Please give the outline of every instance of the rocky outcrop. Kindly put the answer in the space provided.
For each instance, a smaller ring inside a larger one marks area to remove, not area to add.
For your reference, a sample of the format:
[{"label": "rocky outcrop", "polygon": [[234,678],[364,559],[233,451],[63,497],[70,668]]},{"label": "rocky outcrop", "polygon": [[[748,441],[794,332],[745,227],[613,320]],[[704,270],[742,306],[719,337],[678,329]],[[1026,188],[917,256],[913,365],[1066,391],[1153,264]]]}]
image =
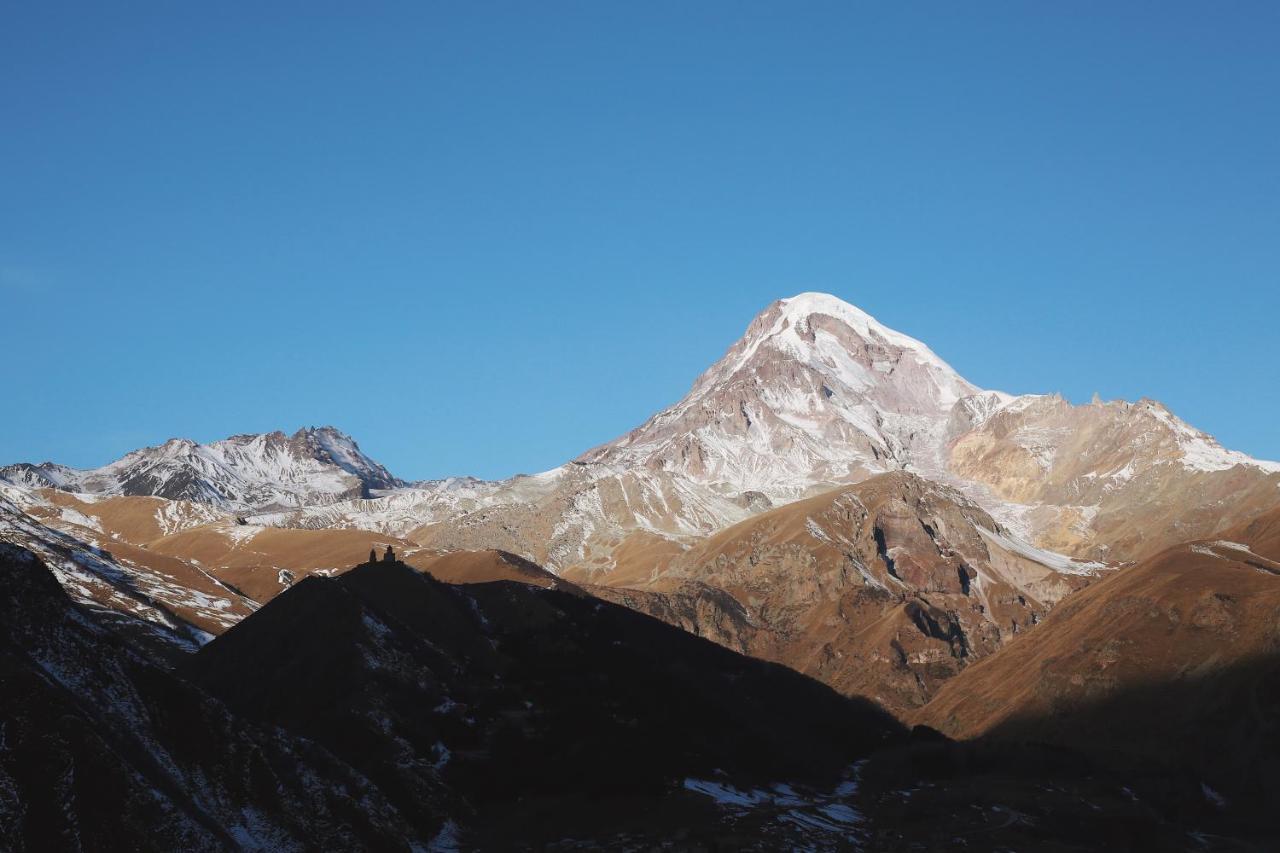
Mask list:
[{"label": "rocky outcrop", "polygon": [[733,648],[787,664],[848,694],[869,696],[895,711],[927,702],[941,684],[1043,618],[1064,595],[1087,584],[1099,567],[1076,564],[1021,544],[984,511],[958,493],[909,474],[889,474],[772,510],[722,531],[676,557],[651,581],[600,593]]},{"label": "rocky outcrop", "polygon": [[1258,461],[1222,448],[1215,440],[1178,420],[1162,404],[1147,400],[1132,404],[1121,401],[1074,406],[1057,396],[1021,398],[957,429],[947,449],[949,471],[992,491],[999,513],[1031,534],[1042,547],[1092,559],[1131,561],[1193,538],[1209,536],[1276,506],[1280,495],[1280,465]]}]

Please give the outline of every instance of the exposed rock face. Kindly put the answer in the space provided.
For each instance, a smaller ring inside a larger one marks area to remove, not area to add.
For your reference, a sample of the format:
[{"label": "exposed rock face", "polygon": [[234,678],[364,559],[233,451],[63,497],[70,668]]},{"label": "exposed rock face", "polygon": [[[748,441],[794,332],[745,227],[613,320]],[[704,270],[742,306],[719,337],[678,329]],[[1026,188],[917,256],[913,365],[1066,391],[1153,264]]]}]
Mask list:
[{"label": "exposed rock face", "polygon": [[943,682],[1041,619],[1065,594],[1086,584],[1097,567],[1080,565],[1019,543],[985,512],[957,492],[906,473],[895,473],[784,506],[723,530],[671,560],[668,567],[638,589],[598,592],[729,646],[792,666],[850,695],[867,695],[893,710],[924,704]]},{"label": "exposed rock face", "polygon": [[591,594],[653,616],[665,622],[744,654],[754,654],[760,635],[769,631],[751,611],[728,592],[703,583],[689,581],[676,584],[656,584],[657,589],[639,589],[624,587],[583,586]]},{"label": "exposed rock face", "polygon": [[392,488],[403,484],[360,451],[354,440],[331,427],[301,429],[291,437],[279,432],[257,435],[241,435],[204,445],[185,439],[173,439],[161,445],[136,451],[101,468],[81,471],[50,463],[39,465],[21,464],[0,468],[0,479],[24,487],[46,487],[97,495],[149,496],[204,503],[227,509],[262,509],[321,504],[368,496],[370,489]]},{"label": "exposed rock face", "polygon": [[1162,405],[1154,401],[1098,403],[1075,407],[1057,396],[1020,398],[971,423],[957,418],[947,456],[951,473],[988,487],[1006,506],[1004,511],[1034,533],[1037,542],[1047,548],[1098,559],[1133,559],[1163,550],[1170,545],[1230,527],[1276,505],[1280,494],[1280,467],[1225,450],[1210,437],[1179,421]]}]

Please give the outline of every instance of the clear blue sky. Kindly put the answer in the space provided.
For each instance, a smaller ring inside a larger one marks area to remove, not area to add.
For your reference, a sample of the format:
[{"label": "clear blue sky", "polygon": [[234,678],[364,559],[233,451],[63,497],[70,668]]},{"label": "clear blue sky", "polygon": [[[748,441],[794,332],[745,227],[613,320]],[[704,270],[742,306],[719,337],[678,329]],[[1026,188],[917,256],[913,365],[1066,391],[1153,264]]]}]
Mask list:
[{"label": "clear blue sky", "polygon": [[548,468],[631,427],[680,396],[770,300],[804,290],[829,290],[925,342],[976,384],[1017,392],[1061,391],[1072,399],[1154,396],[1234,449],[1280,459],[1280,49],[1280,3],[591,3],[22,3],[0,11],[0,318],[6,359],[0,461],[51,459],[86,467],[174,435],[208,440],[235,433],[335,423],[403,477],[496,476]]}]

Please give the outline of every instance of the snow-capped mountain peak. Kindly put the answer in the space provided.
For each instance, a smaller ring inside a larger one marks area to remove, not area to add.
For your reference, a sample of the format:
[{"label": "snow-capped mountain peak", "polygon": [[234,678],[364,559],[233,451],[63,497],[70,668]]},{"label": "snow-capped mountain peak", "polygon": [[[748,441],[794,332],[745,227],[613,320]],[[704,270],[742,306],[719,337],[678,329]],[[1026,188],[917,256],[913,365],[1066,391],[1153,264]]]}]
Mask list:
[{"label": "snow-capped mountain peak", "polygon": [[957,400],[980,392],[922,343],[881,324],[865,312],[829,294],[805,293],[773,303],[752,321],[743,337],[698,380],[685,398],[624,437],[582,457],[582,461],[644,466],[681,473],[696,481],[723,484],[731,491],[757,490],[778,497],[794,496],[820,483],[848,482],[866,474],[903,467],[912,457],[911,447],[926,433],[940,435]]},{"label": "snow-capped mountain peak", "polygon": [[302,428],[291,437],[294,442],[302,442],[314,457],[356,476],[369,488],[386,489],[404,485],[402,481],[395,477],[383,466],[365,454],[352,437],[331,426]]},{"label": "snow-capped mountain peak", "polygon": [[810,332],[810,325],[815,317],[831,317],[852,330],[865,341],[878,342],[908,352],[921,361],[952,377],[952,382],[973,389],[957,373],[922,342],[882,324],[861,309],[832,295],[818,292],[806,292],[777,302],[779,318],[776,325],[780,327],[789,326],[793,333],[790,340],[797,342],[797,352],[805,353],[804,339]]},{"label": "snow-capped mountain peak", "polygon": [[172,438],[159,445],[130,452],[118,460],[96,469],[80,470],[60,466],[19,464],[0,469],[0,478],[26,488],[52,487],[80,493],[110,495],[145,495],[195,501],[234,510],[260,510],[312,505],[368,496],[370,489],[386,489],[404,485],[381,465],[363,453],[353,438],[332,427],[301,429],[291,437],[282,432],[237,435],[204,445],[185,438]]}]

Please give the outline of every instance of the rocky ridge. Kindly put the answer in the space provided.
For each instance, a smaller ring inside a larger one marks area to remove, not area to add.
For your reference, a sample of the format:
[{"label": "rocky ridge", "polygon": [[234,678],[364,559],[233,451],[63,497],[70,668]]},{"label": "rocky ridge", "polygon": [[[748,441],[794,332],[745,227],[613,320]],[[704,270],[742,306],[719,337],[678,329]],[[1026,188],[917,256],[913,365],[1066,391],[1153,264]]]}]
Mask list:
[{"label": "rocky ridge", "polygon": [[[647,578],[632,577],[625,587],[586,587],[598,595],[616,600],[746,653],[783,663],[851,695],[868,696],[898,712],[925,704],[944,682],[1040,622],[1063,597],[1093,581],[1103,567],[1076,562],[1031,547],[1011,536],[999,523],[958,491],[897,471],[770,510],[710,536]],[[569,577],[585,582],[589,575],[570,571]]]},{"label": "rocky ridge", "polygon": [[558,571],[579,568],[605,575],[619,566],[618,554],[660,542],[667,555],[677,553],[700,538],[764,510],[890,471],[908,471],[959,489],[1018,537],[1039,546],[1088,560],[1128,561],[1264,511],[1280,501],[1280,466],[1227,450],[1152,401],[1072,404],[1055,395],[1012,395],[973,387],[921,342],[889,329],[849,304],[826,294],[805,294],[770,305],[681,401],[625,435],[549,472],[494,482],[459,479],[419,483],[376,496],[260,515],[254,521],[278,526],[363,528],[413,539],[430,547],[453,549],[501,548]]},{"label": "rocky ridge", "polygon": [[148,496],[201,503],[228,510],[259,510],[322,504],[369,496],[370,490],[395,488],[404,484],[362,452],[354,440],[332,427],[302,428],[290,437],[281,432],[253,435],[239,435],[205,445],[186,439],[172,439],[161,445],[137,450],[101,468],[80,470],[48,462],[39,464],[20,463],[0,468],[0,481],[27,488],[49,488],[101,496]]}]

